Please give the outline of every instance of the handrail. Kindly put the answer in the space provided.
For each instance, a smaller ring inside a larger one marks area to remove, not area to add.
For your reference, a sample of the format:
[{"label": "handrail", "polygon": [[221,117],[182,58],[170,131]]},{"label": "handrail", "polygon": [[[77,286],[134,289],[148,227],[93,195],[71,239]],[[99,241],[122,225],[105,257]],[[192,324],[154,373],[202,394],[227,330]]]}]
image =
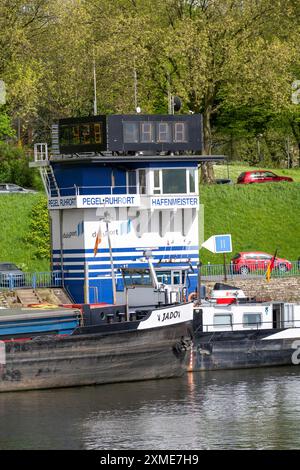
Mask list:
[{"label": "handrail", "polygon": [[[214,328],[218,330],[222,328],[227,328],[227,331],[234,331],[234,327],[242,326],[242,329],[250,329],[255,330],[264,329],[263,325],[271,325],[265,329],[296,328],[300,328],[300,324],[300,320],[282,320],[274,322],[271,319],[270,321],[260,322],[255,322],[246,324],[244,323],[233,323],[227,324],[229,323],[223,324],[203,324],[203,331],[209,332],[208,328]],[[273,323],[276,323],[276,327],[273,327]],[[299,326],[293,326],[298,323]]]},{"label": "handrail", "polygon": [[[225,264],[225,273],[224,270],[224,264],[203,264],[201,267],[201,275],[202,279],[207,281],[212,280],[219,280],[220,282],[224,282],[225,274],[226,273],[226,282],[237,279],[241,279],[260,278],[265,277],[267,268],[267,266],[259,268],[253,263],[252,265],[248,264],[248,272],[244,271],[242,272],[235,267],[232,263]],[[289,264],[280,263],[288,268],[282,266],[274,267],[271,273],[271,278],[286,277],[296,276],[300,276],[300,261],[299,260],[295,261],[290,261],[289,260]],[[291,269],[289,269],[289,265],[291,265]]]}]

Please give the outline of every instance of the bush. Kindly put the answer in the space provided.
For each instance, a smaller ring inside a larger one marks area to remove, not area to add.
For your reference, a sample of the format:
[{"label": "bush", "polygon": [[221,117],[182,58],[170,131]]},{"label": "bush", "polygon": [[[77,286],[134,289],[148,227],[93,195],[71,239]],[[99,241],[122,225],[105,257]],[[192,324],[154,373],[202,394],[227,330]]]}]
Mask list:
[{"label": "bush", "polygon": [[46,198],[44,196],[40,196],[37,203],[33,207],[30,214],[29,231],[28,235],[25,237],[25,241],[31,245],[33,252],[33,256],[38,259],[49,259],[50,253],[50,241],[49,222],[49,218]]},{"label": "bush", "polygon": [[6,143],[0,141],[0,182],[6,182],[18,184],[18,185],[28,187],[35,187],[36,189],[40,189],[39,178],[37,178],[37,170],[35,169],[29,168],[29,163],[28,158],[24,149],[19,148],[10,144]]}]

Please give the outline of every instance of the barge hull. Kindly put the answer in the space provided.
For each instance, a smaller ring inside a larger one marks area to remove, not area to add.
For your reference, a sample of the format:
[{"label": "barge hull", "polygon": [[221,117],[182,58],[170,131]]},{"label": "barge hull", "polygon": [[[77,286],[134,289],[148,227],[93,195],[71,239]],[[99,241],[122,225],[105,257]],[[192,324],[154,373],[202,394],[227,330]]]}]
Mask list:
[{"label": "barge hull", "polygon": [[221,333],[219,335],[215,333],[214,337],[202,335],[195,338],[191,354],[189,370],[195,371],[237,369],[287,365],[296,365],[300,363],[300,337],[276,339],[269,339],[265,336],[270,336],[270,331],[267,335],[261,331],[254,336],[252,332],[243,332],[242,335],[227,334],[227,336]]},{"label": "barge hull", "polygon": [[53,388],[122,382],[174,377],[180,376],[185,372],[188,355],[186,351],[188,342],[191,338],[192,326],[191,321],[164,327],[134,331],[127,331],[105,334],[76,335],[62,338],[41,337],[34,340],[2,343],[5,347],[5,360],[0,366],[0,391],[11,391]]}]

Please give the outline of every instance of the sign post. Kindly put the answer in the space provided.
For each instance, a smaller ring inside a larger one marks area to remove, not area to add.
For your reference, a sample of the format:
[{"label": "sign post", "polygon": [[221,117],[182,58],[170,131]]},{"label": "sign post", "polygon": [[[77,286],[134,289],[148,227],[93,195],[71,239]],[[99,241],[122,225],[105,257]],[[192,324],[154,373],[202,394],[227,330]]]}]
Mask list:
[{"label": "sign post", "polygon": [[227,280],[226,265],[226,253],[231,253],[232,251],[232,243],[231,234],[223,234],[221,235],[215,235],[211,237],[202,244],[201,247],[205,248],[210,251],[217,254],[223,253],[224,257],[223,261],[224,271],[224,278],[225,282]]}]

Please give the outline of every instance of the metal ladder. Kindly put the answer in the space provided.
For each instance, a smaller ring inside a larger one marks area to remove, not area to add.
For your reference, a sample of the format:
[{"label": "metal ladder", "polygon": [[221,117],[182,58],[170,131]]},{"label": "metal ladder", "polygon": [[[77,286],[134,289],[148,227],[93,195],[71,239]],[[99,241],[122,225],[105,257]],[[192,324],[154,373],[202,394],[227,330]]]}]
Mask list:
[{"label": "metal ladder", "polygon": [[49,164],[49,165],[41,167],[40,168],[40,172],[43,183],[48,197],[60,197],[60,192],[51,164]]}]

